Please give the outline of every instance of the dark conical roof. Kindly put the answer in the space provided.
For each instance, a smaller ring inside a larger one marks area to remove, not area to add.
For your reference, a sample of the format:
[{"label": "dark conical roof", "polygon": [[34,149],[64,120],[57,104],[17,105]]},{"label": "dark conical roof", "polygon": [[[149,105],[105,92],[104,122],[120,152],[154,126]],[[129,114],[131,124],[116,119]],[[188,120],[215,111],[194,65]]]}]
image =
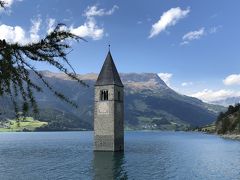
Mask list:
[{"label": "dark conical roof", "polygon": [[123,86],[122,82],[121,81],[120,77],[117,70],[111,55],[110,51],[109,51],[103,65],[100,73],[96,82],[95,86],[108,85],[114,85]]}]

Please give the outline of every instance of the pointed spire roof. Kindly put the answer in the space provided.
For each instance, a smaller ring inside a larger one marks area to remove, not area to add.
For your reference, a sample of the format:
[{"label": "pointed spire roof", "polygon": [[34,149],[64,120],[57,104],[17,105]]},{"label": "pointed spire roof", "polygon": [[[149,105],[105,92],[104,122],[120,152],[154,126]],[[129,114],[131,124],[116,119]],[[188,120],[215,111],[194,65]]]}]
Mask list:
[{"label": "pointed spire roof", "polygon": [[117,70],[111,55],[110,50],[109,51],[103,65],[97,80],[95,84],[95,86],[108,85],[112,85],[123,86],[122,82],[121,81],[120,77]]}]

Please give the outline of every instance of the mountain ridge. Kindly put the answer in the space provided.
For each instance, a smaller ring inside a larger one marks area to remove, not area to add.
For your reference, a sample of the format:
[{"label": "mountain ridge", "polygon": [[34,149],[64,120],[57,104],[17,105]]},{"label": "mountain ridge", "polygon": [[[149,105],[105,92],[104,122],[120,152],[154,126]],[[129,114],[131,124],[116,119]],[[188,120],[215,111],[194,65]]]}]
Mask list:
[{"label": "mountain ridge", "polygon": [[240,96],[236,96],[234,97],[230,97],[220,100],[216,101],[212,101],[209,103],[220,105],[226,107],[228,107],[230,105],[234,105],[240,103]]},{"label": "mountain ridge", "polygon": [[[167,86],[165,82],[155,73],[119,73],[125,87],[125,128],[130,129],[152,129],[173,130],[184,129],[190,126],[199,126],[211,123],[215,120],[219,112],[225,108],[218,106],[207,104],[198,99],[179,94]],[[85,81],[89,86],[89,88],[79,85],[76,81],[70,80],[67,76],[62,73],[55,73],[48,71],[41,71],[44,77],[56,90],[62,93],[78,104],[79,108],[75,109],[53,96],[47,88],[43,88],[45,93],[36,93],[35,95],[39,105],[40,111],[38,119],[49,123],[45,129],[49,130],[50,128],[57,130],[72,128],[78,128],[80,125],[86,129],[93,129],[93,107],[94,85],[98,75],[95,73],[90,73],[83,75],[77,75],[80,79]],[[36,82],[41,84],[37,78],[32,75],[32,79]],[[11,113],[4,117],[9,118]]]}]

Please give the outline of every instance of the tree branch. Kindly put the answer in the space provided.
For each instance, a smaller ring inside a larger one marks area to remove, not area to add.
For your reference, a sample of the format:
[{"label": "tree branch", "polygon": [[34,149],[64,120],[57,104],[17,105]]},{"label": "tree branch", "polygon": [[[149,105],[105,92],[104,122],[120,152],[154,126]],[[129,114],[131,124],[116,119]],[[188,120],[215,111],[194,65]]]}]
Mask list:
[{"label": "tree branch", "polygon": [[[49,90],[59,98],[77,108],[77,105],[68,98],[61,93],[55,90],[37,70],[34,66],[30,64],[31,61],[40,62],[46,62],[51,65],[55,67],[62,72],[72,79],[77,81],[80,85],[88,86],[87,84],[78,78],[73,68],[69,62],[67,58],[67,51],[71,49],[70,45],[67,42],[70,40],[74,40],[78,41],[80,40],[87,41],[80,37],[73,34],[69,31],[65,30],[61,30],[64,24],[58,24],[54,30],[44,38],[39,41],[34,43],[30,43],[26,45],[22,45],[18,43],[8,43],[4,40],[0,40],[0,96],[6,95],[10,97],[14,106],[16,116],[18,117],[19,106],[21,106],[21,109],[24,116],[29,112],[30,106],[34,113],[37,113],[38,111],[37,103],[34,96],[34,91],[42,92],[42,88],[38,85],[33,82],[30,77],[29,70],[31,70],[43,83]],[[0,2],[0,7],[5,7],[1,0]],[[65,64],[73,71],[71,72],[69,71]]]}]

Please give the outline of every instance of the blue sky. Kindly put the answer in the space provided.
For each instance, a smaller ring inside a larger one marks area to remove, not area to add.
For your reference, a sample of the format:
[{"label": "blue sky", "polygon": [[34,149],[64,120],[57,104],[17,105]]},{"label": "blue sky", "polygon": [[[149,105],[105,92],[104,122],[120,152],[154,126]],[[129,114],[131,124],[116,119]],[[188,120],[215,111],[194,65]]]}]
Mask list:
[{"label": "blue sky", "polygon": [[[240,1],[236,0],[187,1],[181,0],[130,0],[132,1],[100,0],[96,1],[90,0],[33,0],[5,0],[8,4],[7,11],[0,11],[0,39],[4,38],[11,42],[15,42],[26,43],[30,41],[36,41],[48,33],[54,25],[59,22],[65,23],[69,29],[76,34],[86,38],[88,42],[73,43],[73,50],[69,56],[70,61],[78,73],[99,72],[107,52],[109,42],[111,45],[111,51],[119,71],[122,72],[148,72],[159,73],[162,78],[174,89],[180,93],[194,96],[207,101],[211,101],[240,95],[240,53],[239,46],[240,38],[239,34],[240,30],[239,12]],[[46,70],[57,71],[46,64],[37,64],[40,70]]]}]

